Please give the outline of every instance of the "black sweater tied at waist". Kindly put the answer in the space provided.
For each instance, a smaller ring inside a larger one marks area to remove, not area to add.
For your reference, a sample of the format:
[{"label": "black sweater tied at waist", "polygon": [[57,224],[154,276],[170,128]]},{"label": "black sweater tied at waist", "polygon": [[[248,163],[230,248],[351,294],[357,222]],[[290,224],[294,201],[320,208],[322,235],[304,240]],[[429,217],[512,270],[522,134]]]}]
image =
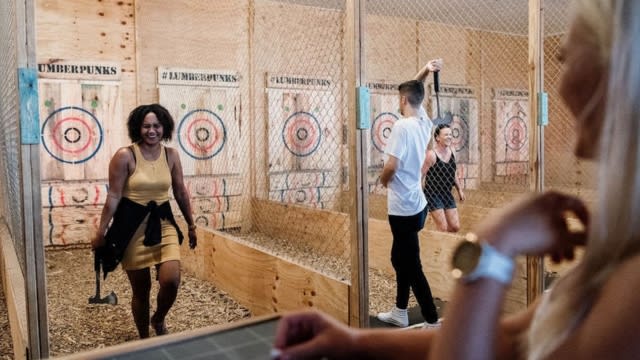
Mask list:
[{"label": "black sweater tied at waist", "polygon": [[161,220],[168,220],[175,228],[181,245],[184,237],[178,226],[172,213],[169,201],[164,202],[159,205],[154,201],[150,201],[146,206],[135,202],[123,196],[120,201],[114,215],[112,224],[105,235],[105,244],[103,247],[96,249],[96,256],[99,258],[105,278],[107,274],[115,269],[122,259],[125,251],[130,241],[138,228],[148,214],[149,216],[145,230],[145,235],[143,243],[146,246],[152,246],[160,244],[162,236]]}]

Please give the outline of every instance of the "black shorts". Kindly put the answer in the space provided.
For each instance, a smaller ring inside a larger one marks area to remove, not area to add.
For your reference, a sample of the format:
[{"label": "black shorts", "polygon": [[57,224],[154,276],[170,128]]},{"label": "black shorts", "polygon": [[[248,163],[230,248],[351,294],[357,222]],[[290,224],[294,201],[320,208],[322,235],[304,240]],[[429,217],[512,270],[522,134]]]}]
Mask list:
[{"label": "black shorts", "polygon": [[441,209],[452,209],[457,208],[455,200],[451,192],[441,192],[433,193],[425,192],[426,199],[428,203],[427,206],[429,211]]}]

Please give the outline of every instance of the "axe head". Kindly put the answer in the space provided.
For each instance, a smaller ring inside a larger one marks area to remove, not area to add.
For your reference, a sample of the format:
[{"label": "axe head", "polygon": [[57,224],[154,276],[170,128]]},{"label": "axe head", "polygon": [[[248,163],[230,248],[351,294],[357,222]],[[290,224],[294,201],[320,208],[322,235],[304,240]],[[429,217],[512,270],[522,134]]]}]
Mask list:
[{"label": "axe head", "polygon": [[112,290],[112,292],[103,298],[101,298],[98,296],[94,296],[89,298],[89,304],[104,304],[117,305],[118,301],[117,296]]}]

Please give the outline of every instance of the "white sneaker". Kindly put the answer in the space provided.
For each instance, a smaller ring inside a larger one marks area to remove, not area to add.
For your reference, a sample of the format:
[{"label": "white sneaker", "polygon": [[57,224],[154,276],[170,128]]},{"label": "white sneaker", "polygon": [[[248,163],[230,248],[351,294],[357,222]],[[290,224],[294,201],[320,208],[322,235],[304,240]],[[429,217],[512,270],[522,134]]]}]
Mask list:
[{"label": "white sneaker", "polygon": [[438,322],[432,323],[424,322],[422,329],[428,330],[429,329],[439,329],[442,325],[444,318],[440,318],[436,321]]},{"label": "white sneaker", "polygon": [[407,327],[409,322],[408,317],[407,309],[401,309],[394,307],[390,312],[378,313],[377,318],[381,321],[395,325],[402,328]]}]

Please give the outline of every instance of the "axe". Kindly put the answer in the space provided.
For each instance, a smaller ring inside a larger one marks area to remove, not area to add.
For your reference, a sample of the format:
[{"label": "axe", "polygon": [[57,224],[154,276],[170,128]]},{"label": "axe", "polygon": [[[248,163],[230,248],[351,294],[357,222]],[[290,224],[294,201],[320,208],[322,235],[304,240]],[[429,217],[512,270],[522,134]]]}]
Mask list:
[{"label": "axe", "polygon": [[100,291],[100,270],[102,261],[101,260],[101,249],[96,249],[94,252],[94,266],[96,282],[96,292],[94,296],[89,298],[89,304],[106,304],[117,305],[117,295],[113,291],[109,294],[103,298],[101,298]]}]

